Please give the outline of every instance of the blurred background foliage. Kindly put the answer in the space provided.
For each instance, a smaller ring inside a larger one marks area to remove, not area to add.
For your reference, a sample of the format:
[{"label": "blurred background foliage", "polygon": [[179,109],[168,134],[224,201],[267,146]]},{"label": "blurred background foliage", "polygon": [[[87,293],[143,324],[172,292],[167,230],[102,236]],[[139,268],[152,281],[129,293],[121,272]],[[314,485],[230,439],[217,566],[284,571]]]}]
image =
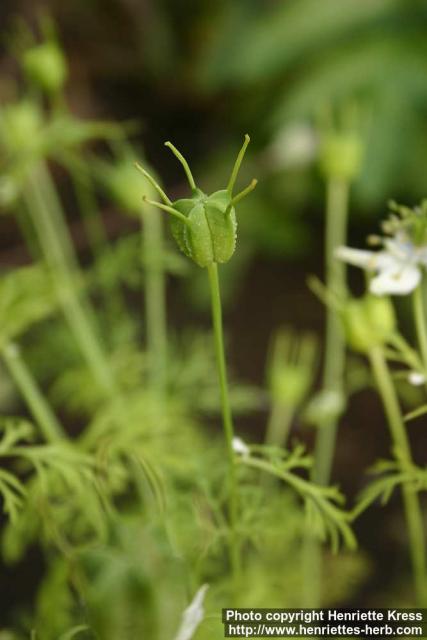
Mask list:
[{"label": "blurred background foliage", "polygon": [[[377,227],[389,198],[413,204],[425,196],[425,167],[427,163],[427,3],[423,0],[217,0],[3,0],[0,6],[1,40],[0,77],[1,125],[10,140],[14,130],[5,107],[23,98],[32,101],[36,87],[23,83],[20,68],[32,69],[22,53],[29,39],[40,37],[40,18],[52,17],[69,66],[65,94],[69,112],[56,111],[40,146],[49,150],[50,168],[64,204],[70,229],[96,308],[111,309],[101,317],[98,329],[113,352],[110,364],[124,391],[130,394],[134,420],[162,426],[154,438],[142,431],[120,433],[117,442],[117,475],[112,493],[123,485],[146,493],[120,447],[147,447],[162,462],[183,491],[168,486],[177,512],[170,515],[190,563],[197,565],[195,548],[212,545],[214,559],[222,532],[213,517],[212,486],[197,487],[198,537],[193,543],[186,516],[194,506],[190,488],[196,472],[183,458],[189,446],[212,457],[213,487],[221,484],[221,454],[210,438],[210,418],[217,415],[216,380],[211,342],[202,332],[208,325],[205,274],[182,260],[171,245],[165,248],[163,259],[167,271],[171,337],[168,383],[171,397],[167,411],[177,420],[181,435],[173,451],[166,451],[173,423],[158,415],[148,395],[139,396],[139,385],[148,367],[133,347],[142,337],[139,316],[117,318],[115,303],[108,294],[119,280],[129,306],[139,312],[141,279],[147,255],[141,255],[140,220],[133,204],[143,193],[142,178],[127,171],[135,155],[155,168],[173,198],[187,192],[181,169],[160,143],[170,138],[190,159],[196,180],[209,192],[223,185],[245,131],[253,138],[241,177],[242,185],[255,175],[260,180],[256,191],[239,209],[239,249],[221,273],[226,298],[232,371],[247,384],[233,388],[233,406],[244,415],[238,426],[252,440],[260,439],[271,397],[254,386],[264,384],[266,355],[271,333],[284,323],[321,334],[323,309],[304,284],[308,273],[323,271],[324,182],[317,161],[323,135],[339,111],[342,126],[357,130],[364,148],[362,169],[352,191],[350,225],[351,241],[359,243]],[[160,535],[162,516],[148,509],[141,529],[132,512],[104,534],[115,550],[82,551],[85,579],[89,575],[91,586],[86,594],[97,628],[116,626],[115,636],[121,638],[124,610],[138,617],[132,598],[154,611],[170,601],[175,624],[189,594],[170,595],[183,567]],[[70,430],[79,435],[89,414],[93,419],[85,446],[91,453],[98,434],[110,434],[111,406],[94,416],[103,402],[62,322],[58,322],[55,303],[27,310],[27,316],[47,316],[21,339],[26,359]],[[254,604],[288,601],[294,606],[300,578],[293,546],[304,525],[291,493],[274,496],[262,532],[253,526],[254,548],[264,547],[263,564],[255,553],[248,559]],[[364,602],[402,568],[391,561],[395,547],[402,544],[400,510],[392,510],[388,520],[371,514],[358,532],[363,547],[377,556],[373,572],[364,554],[329,559],[328,603],[356,597],[361,583],[367,587]],[[381,410],[362,390],[359,403],[352,403],[340,437],[335,473],[350,494],[360,489],[362,470],[388,449],[388,441],[371,425],[381,423]],[[65,585],[69,577],[60,557],[41,559],[39,552],[30,550],[31,571],[45,575],[36,608],[40,623],[54,637],[75,622],[75,609]],[[32,239],[24,245],[18,217],[0,217],[0,262],[5,269],[30,262]],[[98,231],[77,213],[82,203],[72,186],[93,179],[111,251],[92,257]],[[289,428],[299,425],[299,405],[315,381],[317,370],[313,363],[309,376],[278,409],[289,414]],[[165,615],[152,620],[134,620],[134,627],[166,638],[172,634]],[[20,111],[31,133],[12,143],[37,147],[38,114]],[[357,393],[369,384],[369,377],[360,361],[351,367],[349,385]],[[286,503],[285,561],[276,540],[279,502]],[[16,408],[16,397],[2,370],[1,403],[7,410]],[[132,536],[139,536],[151,556],[142,576],[133,574],[134,565],[146,563]],[[13,530],[8,536],[10,557],[28,543]],[[14,195],[9,182],[0,181],[3,214]],[[134,147],[128,148],[113,122],[123,122]],[[289,567],[288,593],[282,594],[281,562]],[[119,603],[117,613],[106,614],[102,597]],[[25,585],[28,567],[16,571],[14,584]],[[249,497],[255,522],[261,492]],[[381,533],[386,525],[392,533],[390,548],[383,544]],[[195,423],[202,416],[209,426],[202,437]],[[211,601],[211,614],[221,599],[221,584]],[[169,556],[168,575],[159,582],[158,576]],[[49,619],[56,597],[59,620]],[[288,358],[287,369],[298,370],[298,360]],[[287,386],[270,380],[274,393]],[[262,591],[274,573],[273,590]],[[124,173],[110,172],[112,164],[122,167]],[[202,330],[181,331],[185,324]],[[268,581],[254,579],[265,572]],[[123,194],[121,179],[130,187]],[[68,492],[67,482],[57,490]]]},{"label": "blurred background foliage", "polygon": [[[143,143],[148,158],[179,193],[183,179],[177,166],[157,143],[170,138],[191,157],[197,176],[208,189],[223,179],[242,133],[247,130],[253,137],[252,157],[245,170],[249,176],[255,172],[261,183],[255,195],[244,204],[240,224],[242,241],[238,259],[229,268],[239,272],[254,253],[273,258],[300,257],[315,250],[322,212],[318,202],[322,189],[315,162],[320,125],[331,107],[357,105],[366,146],[363,168],[354,190],[352,229],[368,224],[357,213],[370,218],[369,223],[380,216],[389,197],[414,202],[424,195],[424,169],[427,151],[426,6],[424,1],[374,0],[368,3],[333,0],[264,1],[246,0],[206,2],[107,0],[74,1],[72,5],[52,0],[42,2],[2,4],[3,42],[10,45],[18,14],[34,22],[44,10],[55,18],[70,66],[67,94],[73,110],[81,115],[114,118],[136,122],[136,138]],[[4,99],[15,90],[9,78],[3,74],[1,92]],[[8,70],[14,65],[6,50],[1,67]]]}]

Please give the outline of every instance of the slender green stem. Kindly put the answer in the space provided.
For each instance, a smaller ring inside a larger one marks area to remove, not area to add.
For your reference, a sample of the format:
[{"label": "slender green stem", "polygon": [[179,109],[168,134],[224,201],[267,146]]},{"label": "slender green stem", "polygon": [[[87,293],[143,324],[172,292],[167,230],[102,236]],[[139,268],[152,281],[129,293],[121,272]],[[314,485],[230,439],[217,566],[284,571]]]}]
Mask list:
[{"label": "slender green stem", "polygon": [[303,574],[302,589],[303,607],[319,607],[321,603],[321,587],[323,575],[322,549],[319,540],[315,537],[311,531],[311,522],[310,513],[306,502],[305,511],[305,518],[306,532],[303,543],[301,561]]},{"label": "slender green stem", "polygon": [[161,392],[165,390],[167,363],[167,332],[166,309],[166,290],[165,275],[163,265],[163,224],[162,217],[148,209],[141,214],[143,252],[145,263],[145,306],[146,328],[150,371],[153,388]]},{"label": "slender green stem", "polygon": [[96,196],[91,178],[79,167],[69,163],[69,167],[79,208],[89,245],[95,262],[95,266],[106,310],[111,323],[115,322],[125,311],[125,305],[120,287],[119,279],[115,278],[112,280],[107,274],[102,264],[104,257],[112,256],[112,250],[102,218],[98,210]]},{"label": "slender green stem", "polygon": [[[347,181],[332,179],[328,181],[327,196],[327,212],[325,241],[326,283],[327,289],[333,291],[337,295],[344,294],[346,286],[346,270],[344,262],[335,259],[335,251],[337,247],[345,244],[347,232],[348,202],[349,188]],[[345,361],[345,343],[340,320],[335,310],[327,308],[326,327],[326,340],[323,376],[323,386],[325,390],[342,393]],[[315,457],[313,472],[313,480],[324,485],[329,483],[336,439],[337,426],[338,422],[336,417],[332,417],[325,420],[319,429],[316,440]]]},{"label": "slender green stem", "polygon": [[[413,462],[409,443],[396,393],[388,367],[381,347],[374,347],[369,355],[375,381],[381,396],[391,435],[397,459],[403,467],[412,466]],[[405,513],[409,535],[410,551],[414,580],[415,591],[418,606],[426,606],[427,590],[426,557],[424,528],[422,513],[418,496],[411,487],[404,485],[402,489]]]},{"label": "slender green stem", "polygon": [[233,573],[236,578],[240,570],[240,557],[237,534],[237,483],[236,464],[233,446],[234,429],[229,398],[226,368],[223,336],[221,299],[217,264],[213,263],[207,267],[210,286],[212,315],[216,355],[220,388],[223,423],[229,461],[229,515],[231,531],[230,559]]},{"label": "slender green stem", "polygon": [[[338,296],[346,290],[346,271],[345,264],[335,258],[335,248],[346,244],[348,211],[349,185],[347,181],[330,178],[327,184],[326,207],[325,246],[326,290]],[[326,325],[325,348],[322,385],[324,390],[342,394],[345,362],[345,343],[340,321],[335,309],[328,306],[326,312]],[[325,419],[317,432],[312,473],[312,480],[322,485],[329,484],[335,447],[338,422],[338,416],[332,416]],[[321,548],[318,541],[308,533],[303,544],[303,567],[307,570],[304,577],[305,606],[314,607],[319,606],[320,601],[322,566]]]},{"label": "slender green stem", "polygon": [[93,257],[96,261],[102,256],[108,243],[106,231],[101,218],[98,212],[97,202],[90,177],[77,167],[71,166],[69,167],[80,212]]},{"label": "slender green stem", "polygon": [[45,215],[49,217],[50,223],[57,239],[56,243],[61,254],[61,259],[67,266],[69,270],[79,274],[78,263],[71,237],[68,230],[60,198],[57,191],[46,163],[41,160],[38,164],[33,166],[30,172],[30,181],[37,183],[39,197],[46,211]]},{"label": "slender green stem", "polygon": [[1,348],[1,352],[4,361],[10,373],[25,401],[35,421],[39,425],[45,439],[49,442],[55,442],[66,437],[64,432],[45,397],[40,389],[22,357],[18,346],[13,343],[10,343]]},{"label": "slender green stem", "polygon": [[37,262],[41,260],[41,254],[40,247],[34,233],[34,227],[26,212],[25,206],[20,201],[15,210],[15,218],[24,239],[25,244],[30,255],[34,262]]},{"label": "slender green stem", "polygon": [[65,287],[58,292],[59,299],[62,305],[66,319],[73,333],[85,359],[94,377],[97,381],[103,391],[108,395],[113,394],[117,396],[118,392],[115,382],[105,355],[96,337],[88,317],[86,316],[72,287],[68,281]]},{"label": "slender green stem", "polygon": [[288,437],[294,414],[294,412],[287,406],[276,402],[272,405],[266,431],[266,436],[265,440],[267,445],[285,446]]},{"label": "slender green stem", "polygon": [[427,331],[426,318],[423,300],[423,290],[421,282],[414,291],[412,295],[414,315],[418,344],[421,354],[424,367],[427,369]]},{"label": "slender green stem", "polygon": [[32,169],[27,177],[25,193],[25,200],[43,252],[44,258],[54,276],[59,300],[64,312],[65,317],[88,364],[95,378],[100,386],[107,394],[116,393],[116,386],[101,345],[92,326],[93,314],[87,302],[78,291],[81,287],[81,279],[72,243],[67,230],[60,207],[60,203],[44,164]]}]

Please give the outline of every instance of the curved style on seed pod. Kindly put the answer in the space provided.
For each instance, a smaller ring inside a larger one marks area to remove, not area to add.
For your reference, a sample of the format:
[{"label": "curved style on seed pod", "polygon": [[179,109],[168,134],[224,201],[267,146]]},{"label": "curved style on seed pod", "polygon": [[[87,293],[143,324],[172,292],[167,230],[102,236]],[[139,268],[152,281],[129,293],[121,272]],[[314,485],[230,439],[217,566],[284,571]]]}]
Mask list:
[{"label": "curved style on seed pod", "polygon": [[189,166],[182,154],[169,141],[164,144],[172,150],[184,168],[192,193],[191,197],[177,200],[172,202],[150,174],[136,162],[137,167],[155,188],[164,202],[156,202],[143,198],[149,203],[163,210],[171,215],[171,230],[174,238],[183,253],[201,267],[206,267],[214,263],[225,263],[231,258],[235,250],[237,225],[235,208],[236,204],[255,188],[257,183],[255,179],[242,191],[238,195],[233,195],[233,190],[239,169],[250,140],[249,135],[246,135],[243,145],[235,162],[227,188],[220,190],[208,195],[197,187]]}]

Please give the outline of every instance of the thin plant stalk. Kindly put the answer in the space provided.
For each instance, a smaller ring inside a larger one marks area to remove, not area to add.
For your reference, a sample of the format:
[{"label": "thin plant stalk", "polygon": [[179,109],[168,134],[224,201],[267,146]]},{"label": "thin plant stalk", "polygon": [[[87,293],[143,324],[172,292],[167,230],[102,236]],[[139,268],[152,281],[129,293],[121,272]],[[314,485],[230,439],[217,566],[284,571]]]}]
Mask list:
[{"label": "thin plant stalk", "polygon": [[28,216],[24,206],[20,203],[15,209],[15,217],[16,221],[24,239],[25,244],[30,255],[34,262],[37,262],[41,260],[41,254],[40,247],[34,235],[34,228],[32,223]]},{"label": "thin plant stalk", "polygon": [[14,381],[26,403],[35,421],[39,426],[47,442],[56,442],[66,437],[64,432],[50,406],[21,355],[19,348],[15,343],[9,343],[1,348],[1,354],[6,365]]},{"label": "thin plant stalk", "polygon": [[239,575],[240,567],[240,555],[237,534],[237,474],[235,457],[233,447],[234,430],[228,388],[224,346],[221,299],[217,264],[213,263],[207,267],[210,287],[213,328],[220,389],[223,424],[229,462],[228,468],[229,472],[228,482],[229,496],[229,515],[231,532],[230,559],[232,571],[235,578]]},{"label": "thin plant stalk", "polygon": [[108,394],[117,392],[116,386],[100,342],[93,327],[93,313],[89,310],[87,301],[83,300],[82,296],[79,290],[82,286],[73,247],[61,213],[59,200],[52,184],[46,167],[42,164],[31,170],[28,175],[24,197],[43,252],[44,258],[49,267],[55,279],[59,301],[63,309],[65,317],[81,351],[101,389]]},{"label": "thin plant stalk", "polygon": [[[374,347],[369,355],[371,365],[376,384],[381,396],[392,439],[396,457],[404,469],[413,466],[410,446],[396,393],[390,373],[381,347]],[[408,529],[410,552],[413,573],[416,598],[418,606],[426,606],[427,588],[426,559],[425,538],[422,513],[419,498],[416,492],[407,485],[403,485],[402,489],[405,515]]]},{"label": "thin plant stalk", "polygon": [[[346,244],[349,194],[349,182],[343,179],[330,178],[327,184],[326,207],[325,247],[326,288],[337,296],[346,291],[346,268],[344,263],[335,259],[335,251],[338,247]],[[343,386],[345,363],[345,342],[343,332],[338,315],[332,307],[326,306],[326,325],[325,348],[322,382],[322,389],[341,395],[343,391]],[[319,427],[316,438],[312,476],[312,480],[321,485],[327,485],[330,479],[333,458],[335,450],[338,422],[339,418],[335,415],[326,418]],[[305,606],[315,607],[320,606],[322,570],[322,560],[320,543],[309,533],[309,529],[304,541],[303,550],[304,592]]]},{"label": "thin plant stalk", "polygon": [[[348,211],[349,184],[346,180],[330,179],[327,186],[327,201],[325,243],[326,277],[326,288],[338,295],[344,294],[346,287],[346,270],[345,263],[335,258],[335,251],[338,247],[346,244]],[[327,307],[326,314],[326,328],[325,355],[323,373],[323,389],[339,394],[343,394],[343,385],[345,362],[345,341],[339,317],[334,309]],[[316,440],[313,473],[313,481],[326,486],[329,483],[333,458],[335,449],[338,418],[334,416],[326,419],[319,429]]]},{"label": "thin plant stalk", "polygon": [[166,308],[166,286],[163,262],[163,222],[161,216],[154,214],[147,205],[141,214],[143,253],[145,261],[145,285],[144,289],[145,305],[146,331],[149,360],[150,376],[153,388],[160,392],[165,391],[167,363],[167,331]]},{"label": "thin plant stalk", "polygon": [[412,295],[413,307],[416,331],[418,344],[421,354],[424,367],[427,369],[427,333],[426,318],[423,297],[423,290],[421,282],[414,291]]},{"label": "thin plant stalk", "polygon": [[106,231],[98,211],[97,204],[90,177],[85,174],[84,171],[77,167],[71,166],[70,171],[79,208],[93,257],[96,262],[103,254],[107,243],[107,236]]},{"label": "thin plant stalk", "polygon": [[274,402],[271,408],[266,431],[266,436],[265,440],[267,445],[286,446],[286,442],[288,438],[294,415],[294,411],[289,407],[283,404],[276,402]]},{"label": "thin plant stalk", "polygon": [[29,172],[29,179],[32,183],[37,182],[39,194],[44,207],[48,208],[47,214],[49,217],[51,225],[55,232],[57,239],[57,243],[62,255],[62,259],[70,270],[78,274],[78,263],[71,238],[65,220],[65,216],[59,196],[49,171],[47,164],[43,161],[39,161],[38,163],[33,165]]},{"label": "thin plant stalk", "polygon": [[103,258],[111,255],[111,246],[108,239],[107,233],[97,206],[96,196],[91,178],[82,169],[69,163],[69,168],[79,208],[93,258],[95,262],[95,267],[103,295],[104,304],[112,323],[125,311],[125,305],[119,283],[116,278],[111,281],[102,267]]}]

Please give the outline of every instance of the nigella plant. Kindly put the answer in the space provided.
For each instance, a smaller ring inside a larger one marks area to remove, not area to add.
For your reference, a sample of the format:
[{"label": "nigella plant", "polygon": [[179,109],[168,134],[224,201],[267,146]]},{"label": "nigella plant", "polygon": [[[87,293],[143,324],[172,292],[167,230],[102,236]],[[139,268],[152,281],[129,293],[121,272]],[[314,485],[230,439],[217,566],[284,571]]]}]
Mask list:
[{"label": "nigella plant", "polygon": [[[337,262],[334,258],[334,251],[346,242],[351,189],[360,172],[363,161],[364,140],[363,131],[363,118],[357,105],[348,104],[336,109],[326,109],[319,114],[320,122],[318,159],[319,167],[325,183],[324,263],[327,287],[337,293],[343,293],[345,289],[346,271],[344,263]],[[345,382],[346,354],[344,337],[339,320],[333,309],[327,307],[326,314],[324,356],[323,360],[321,402],[325,403],[326,411],[322,411],[317,418],[318,429],[316,434],[312,475],[312,480],[321,485],[327,485],[330,481],[340,419],[346,408],[346,391]],[[308,571],[305,581],[309,586],[307,593],[307,603],[313,607],[320,606],[320,580],[322,560],[319,548],[313,540],[309,527],[305,545],[305,553],[307,560],[304,564]]]},{"label": "nigella plant", "polygon": [[227,187],[208,195],[197,187],[189,165],[181,153],[169,142],[165,142],[183,166],[191,189],[191,197],[172,201],[149,173],[137,163],[138,168],[160,195],[162,202],[144,200],[171,215],[171,232],[181,251],[200,267],[206,268],[208,272],[211,296],[212,315],[220,390],[223,422],[229,461],[229,517],[231,534],[230,539],[230,563],[235,581],[240,571],[240,557],[237,533],[237,499],[236,462],[233,447],[234,430],[228,388],[224,349],[221,301],[217,265],[229,261],[235,251],[237,223],[235,205],[255,188],[257,181],[253,180],[245,189],[236,195],[233,194],[236,179],[250,139],[248,134],[234,164]]},{"label": "nigella plant", "polygon": [[351,264],[362,268],[375,275],[370,281],[369,290],[375,295],[405,295],[412,293],[414,315],[418,341],[424,367],[427,368],[427,331],[425,319],[425,311],[422,293],[422,281],[424,272],[427,265],[427,201],[423,201],[421,205],[412,209],[392,203],[392,213],[382,226],[384,236],[374,236],[370,238],[371,242],[381,246],[381,250],[377,252],[341,247],[336,252],[337,257]]},{"label": "nigella plant", "polygon": [[[427,259],[427,201],[413,209],[392,204],[392,213],[382,226],[384,236],[371,236],[371,241],[381,247],[378,252],[341,247],[336,251],[336,257],[371,273],[368,295],[361,299],[346,301],[342,310],[343,318],[350,346],[367,355],[370,361],[373,377],[382,400],[390,432],[395,460],[386,466],[382,465],[379,470],[386,473],[361,499],[362,508],[381,495],[385,500],[396,485],[401,485],[406,518],[415,589],[419,606],[425,606],[427,594],[425,532],[420,502],[416,491],[421,489],[417,478],[420,470],[415,466],[406,427],[388,361],[396,361],[409,367],[409,371],[400,371],[411,384],[424,385],[427,367],[427,344],[426,315],[422,291],[422,286]],[[389,295],[405,296],[412,293],[414,322],[418,340],[419,354],[405,339],[398,330]],[[412,413],[417,416],[425,410],[421,408]]]}]

